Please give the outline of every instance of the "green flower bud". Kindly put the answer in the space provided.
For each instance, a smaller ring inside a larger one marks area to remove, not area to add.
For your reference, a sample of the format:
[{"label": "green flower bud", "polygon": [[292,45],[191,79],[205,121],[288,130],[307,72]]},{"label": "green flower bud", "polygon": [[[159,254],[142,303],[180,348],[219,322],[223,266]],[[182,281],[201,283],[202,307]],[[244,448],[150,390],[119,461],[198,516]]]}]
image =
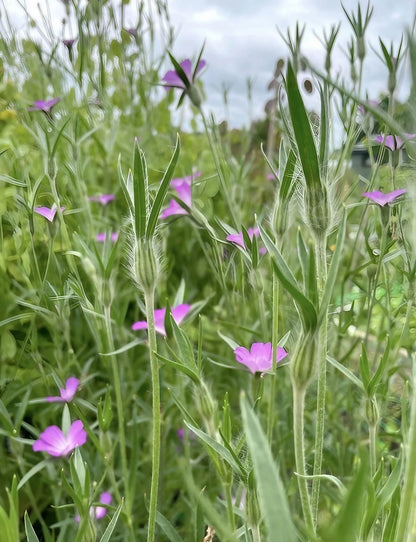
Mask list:
[{"label": "green flower bud", "polygon": [[358,59],[362,62],[365,57],[366,53],[366,50],[364,36],[360,36],[358,37],[357,38],[357,55]]},{"label": "green flower bud", "polygon": [[155,245],[153,240],[148,240],[144,238],[136,240],[134,259],[134,277],[138,285],[146,292],[153,292],[157,284],[160,272],[160,266],[156,251]]},{"label": "green flower bud", "polygon": [[379,417],[379,412],[377,402],[375,397],[370,397],[372,398],[367,398],[366,403],[366,418],[370,426],[374,426],[378,423]]},{"label": "green flower bud", "polygon": [[298,339],[290,365],[291,371],[291,377],[293,386],[300,390],[306,388],[314,377],[316,372],[317,362],[317,347],[315,334],[311,331],[306,333],[302,333]]},{"label": "green flower bud", "polygon": [[310,186],[306,188],[305,199],[307,219],[312,230],[319,237],[326,234],[331,225],[331,216],[327,190],[325,186],[321,184],[320,186]]},{"label": "green flower bud", "polygon": [[195,107],[199,109],[201,106],[202,100],[201,95],[198,89],[195,85],[192,84],[186,91],[192,103]]}]

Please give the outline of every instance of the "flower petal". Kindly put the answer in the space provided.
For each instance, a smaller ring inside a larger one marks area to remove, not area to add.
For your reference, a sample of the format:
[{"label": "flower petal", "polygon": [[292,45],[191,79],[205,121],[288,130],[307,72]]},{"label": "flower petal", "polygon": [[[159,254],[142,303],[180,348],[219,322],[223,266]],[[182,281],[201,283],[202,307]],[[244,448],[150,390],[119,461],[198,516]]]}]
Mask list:
[{"label": "flower petal", "polygon": [[176,323],[177,324],[179,325],[191,309],[191,305],[187,304],[182,304],[175,307],[171,309],[172,316]]},{"label": "flower petal", "polygon": [[75,420],[72,424],[68,432],[67,437],[67,442],[70,447],[70,452],[74,448],[82,445],[86,443],[87,437],[87,433],[83,428],[83,424],[81,420]]}]

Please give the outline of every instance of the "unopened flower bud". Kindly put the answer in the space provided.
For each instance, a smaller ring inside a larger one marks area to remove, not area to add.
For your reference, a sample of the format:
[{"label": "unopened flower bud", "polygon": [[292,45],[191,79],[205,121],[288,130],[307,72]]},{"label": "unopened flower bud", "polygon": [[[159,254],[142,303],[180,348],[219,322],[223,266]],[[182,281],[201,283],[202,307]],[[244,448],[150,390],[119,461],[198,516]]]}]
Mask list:
[{"label": "unopened flower bud", "polygon": [[367,398],[366,403],[366,418],[370,426],[374,426],[378,423],[379,417],[379,412],[376,399],[377,398],[373,397],[371,398]]},{"label": "unopened flower bud", "polygon": [[357,39],[357,56],[360,61],[361,63],[365,57],[366,53],[366,50],[364,36],[359,36]]},{"label": "unopened flower bud", "polygon": [[327,233],[331,225],[331,216],[327,190],[325,186],[321,184],[322,185],[308,187],[306,191],[305,198],[307,218],[312,231],[319,237]]},{"label": "unopened flower bud", "polygon": [[192,84],[187,90],[187,93],[192,103],[195,107],[199,109],[201,106],[202,100],[201,95],[196,85]]},{"label": "unopened flower bud", "polygon": [[135,279],[138,285],[146,292],[153,292],[157,284],[160,271],[160,267],[153,240],[152,241],[144,238],[136,240],[136,244],[134,257],[135,273]]},{"label": "unopened flower bud", "polygon": [[315,375],[317,364],[317,347],[315,335],[313,332],[308,332],[302,334],[298,339],[290,366],[291,368],[291,376],[293,385],[299,390],[306,389],[309,384]]}]

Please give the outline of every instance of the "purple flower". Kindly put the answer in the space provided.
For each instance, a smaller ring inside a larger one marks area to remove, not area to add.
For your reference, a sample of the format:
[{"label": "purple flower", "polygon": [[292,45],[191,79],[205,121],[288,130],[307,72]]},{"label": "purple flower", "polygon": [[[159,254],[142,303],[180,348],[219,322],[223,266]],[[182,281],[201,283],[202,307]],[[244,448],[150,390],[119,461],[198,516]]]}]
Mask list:
[{"label": "purple flower", "polygon": [[178,88],[184,90],[186,90],[193,85],[199,72],[204,68],[206,64],[205,60],[200,60],[198,65],[193,74],[192,71],[192,67],[190,59],[186,59],[179,64],[185,74],[187,79],[187,84],[183,81],[175,70],[170,70],[166,73],[162,79],[167,89],[174,88]]},{"label": "purple flower", "polygon": [[[191,305],[187,304],[181,304],[171,309],[171,313],[173,318],[178,326],[184,318],[191,309]],[[155,330],[162,335],[166,336],[166,331],[164,325],[164,321],[166,313],[166,308],[154,310]],[[148,325],[147,321],[136,321],[131,327],[132,330],[138,330],[147,329]]]},{"label": "purple flower", "polygon": [[279,175],[279,170],[277,170],[273,173],[268,173],[267,175],[267,179],[270,180],[275,180]]},{"label": "purple flower", "polygon": [[[244,249],[246,248],[245,246],[243,234],[244,233],[240,232],[237,234],[231,234],[226,237],[226,241],[227,240],[238,245]],[[258,237],[259,235],[259,231],[257,227],[253,228],[249,228],[247,231],[248,234],[250,239],[252,240],[254,236]],[[264,254],[267,252],[265,248],[263,247],[259,248],[259,254]]]},{"label": "purple flower", "polygon": [[[94,519],[101,519],[106,515],[107,511],[106,507],[98,506],[91,506],[89,510],[90,517]],[[108,492],[104,492],[100,495],[100,499],[99,501],[101,504],[108,505],[112,502],[112,495]],[[79,515],[75,515],[75,522],[80,522],[81,519]]]},{"label": "purple flower", "polygon": [[28,108],[28,111],[42,111],[46,113],[50,113],[53,106],[61,100],[62,99],[58,97],[50,100],[38,100],[34,102],[32,107]]},{"label": "purple flower", "polygon": [[[267,343],[253,343],[249,351],[245,348],[240,346],[235,349],[234,352],[237,361],[247,366],[252,373],[269,371],[272,367],[272,348],[271,341]],[[277,363],[287,356],[287,352],[281,347],[277,347],[276,358],[276,363]]]},{"label": "purple flower", "polygon": [[130,27],[125,29],[127,33],[128,33],[132,36],[136,36],[137,32],[137,29],[134,27]]},{"label": "purple flower", "polygon": [[[100,233],[96,235],[96,240],[100,242],[105,242],[106,240],[106,233],[104,232],[105,233]],[[118,233],[117,232],[113,232],[111,235],[111,241],[113,242],[117,241],[118,237]]]},{"label": "purple flower", "polygon": [[65,384],[65,388],[59,388],[60,392],[60,396],[50,396],[46,398],[46,401],[51,402],[70,402],[73,398],[76,392],[79,385],[79,379],[73,377],[69,377]]},{"label": "purple flower", "polygon": [[112,194],[102,194],[98,196],[90,196],[88,199],[91,201],[101,203],[103,206],[107,204],[115,199],[115,196]]},{"label": "purple flower", "polygon": [[67,47],[68,50],[71,51],[74,44],[76,40],[76,38],[72,39],[63,39],[62,42],[65,47]]},{"label": "purple flower", "polygon": [[[55,216],[57,211],[57,207],[55,204],[51,207],[53,208],[43,207],[38,207],[34,208],[34,212],[35,212],[41,215],[47,219],[48,221],[53,222]],[[65,209],[65,207],[60,207],[62,213]]]},{"label": "purple flower", "polygon": [[[373,139],[377,142],[382,144],[386,147],[392,151],[397,150],[403,147],[404,141],[400,137],[392,135],[385,135],[379,134]],[[416,135],[407,133],[404,135],[406,140],[411,139]]]},{"label": "purple flower", "polygon": [[182,427],[177,430],[177,435],[179,439],[182,444],[184,443],[184,430]]},{"label": "purple flower", "polygon": [[379,191],[375,191],[368,193],[363,193],[362,195],[372,200],[376,203],[383,207],[387,204],[390,203],[399,196],[405,193],[407,189],[397,189],[392,192],[384,194],[383,192]]},{"label": "purple flower", "polygon": [[[192,179],[200,176],[202,172],[198,172],[191,176],[187,176],[183,178],[176,178],[171,180],[170,184],[175,190],[179,199],[183,201],[188,207],[191,207],[191,187]],[[185,215],[189,213],[174,199],[171,199],[167,208],[161,213],[160,218],[163,219],[169,216],[176,215]]]},{"label": "purple flower", "polygon": [[44,432],[40,434],[40,438],[33,443],[33,451],[44,451],[55,457],[64,456],[68,455],[73,450],[77,447],[85,444],[87,437],[87,433],[83,428],[83,424],[81,420],[77,420],[72,423],[66,436],[61,429],[54,425],[47,428]]}]

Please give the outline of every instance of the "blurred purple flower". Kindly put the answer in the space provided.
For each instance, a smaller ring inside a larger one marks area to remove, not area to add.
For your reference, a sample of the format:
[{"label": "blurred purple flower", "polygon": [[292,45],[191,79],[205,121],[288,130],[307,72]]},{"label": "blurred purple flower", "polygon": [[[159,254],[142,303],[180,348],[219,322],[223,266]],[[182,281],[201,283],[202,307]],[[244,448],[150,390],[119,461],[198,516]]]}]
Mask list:
[{"label": "blurred purple flower", "polygon": [[[94,519],[102,519],[106,515],[107,511],[106,507],[100,506],[91,506],[89,510],[90,517]],[[108,492],[104,492],[100,495],[100,499],[99,501],[101,504],[108,505],[112,502],[112,495]],[[80,522],[81,519],[79,515],[75,515],[75,522]]]},{"label": "blurred purple flower", "polygon": [[115,199],[115,196],[112,194],[102,194],[98,196],[90,196],[88,199],[91,201],[101,203],[103,206],[107,204]]},{"label": "blurred purple flower", "polygon": [[[191,187],[192,179],[199,177],[201,174],[201,172],[197,172],[191,176],[187,176],[183,178],[176,178],[171,180],[170,184],[175,190],[179,199],[183,201],[188,207],[191,207]],[[163,219],[169,216],[176,215],[185,215],[189,213],[174,199],[171,199],[167,208],[161,213],[160,218]]]},{"label": "blurred purple flower", "polygon": [[73,377],[66,379],[65,388],[59,388],[60,392],[60,396],[50,396],[46,398],[46,401],[51,402],[70,402],[74,397],[79,385],[79,379]]},{"label": "blurred purple flower", "polygon": [[73,450],[77,447],[85,444],[87,438],[87,434],[83,427],[82,421],[77,420],[72,423],[66,436],[61,429],[55,425],[47,427],[47,428],[44,432],[40,434],[40,438],[33,443],[33,451],[44,451],[55,457],[64,456],[68,455]]},{"label": "blurred purple flower", "polygon": [[383,192],[379,191],[375,191],[367,193],[363,193],[362,195],[372,200],[376,203],[383,207],[387,204],[392,202],[395,199],[406,192],[406,189],[397,189],[392,192],[384,194]]},{"label": "blurred purple flower", "polygon": [[[105,242],[106,240],[106,233],[104,232],[105,233],[100,233],[96,235],[96,240],[100,242]],[[118,233],[117,232],[113,232],[111,235],[111,241],[113,242],[117,241],[118,237]]]},{"label": "blurred purple flower", "polygon": [[[398,150],[403,147],[404,141],[400,137],[392,135],[384,135],[380,134],[374,137],[374,141],[384,145],[386,147],[391,151]],[[404,135],[406,140],[412,139],[416,134],[405,133]]]},{"label": "blurred purple flower", "polygon": [[[360,114],[363,116],[365,115],[367,111],[366,110],[365,104],[359,104],[357,108]],[[380,102],[377,100],[373,99],[369,99],[366,103],[367,104],[374,107],[379,105]]]},{"label": "blurred purple flower", "polygon": [[184,443],[184,430],[182,427],[177,430],[177,435],[179,439],[182,444]]},{"label": "blurred purple flower", "polygon": [[74,39],[63,39],[62,42],[65,47],[67,47],[68,50],[71,51],[74,44],[76,40],[76,38],[72,38]]},{"label": "blurred purple flower", "polygon": [[188,84],[184,83],[176,71],[177,70],[170,70],[166,73],[162,79],[164,85],[167,89],[174,88],[178,88],[184,90],[188,89],[189,87],[193,85],[199,72],[204,68],[206,64],[205,60],[200,60],[194,74],[192,71],[192,67],[190,59],[185,59],[180,65],[188,80]]},{"label": "blurred purple flower", "polygon": [[[236,244],[245,249],[244,237],[242,232],[237,233],[239,234],[231,234],[226,237],[226,240]],[[254,236],[258,237],[259,235],[259,231],[257,227],[253,228],[249,228],[247,231],[248,234],[250,239],[252,240]],[[263,247],[259,247],[259,253],[262,254],[266,254],[267,250]]]},{"label": "blurred purple flower", "polygon": [[137,29],[134,27],[130,27],[125,29],[127,33],[128,33],[132,36],[136,36],[137,32]]},{"label": "blurred purple flower", "polygon": [[[237,347],[234,351],[237,361],[247,366],[252,373],[269,371],[272,367],[272,348],[271,341],[267,343],[253,343],[251,346],[250,351],[243,347]],[[277,347],[276,358],[276,363],[280,361],[287,356],[287,352],[281,347]]]},{"label": "blurred purple flower", "polygon": [[[55,216],[57,211],[57,207],[55,204],[51,207],[53,208],[43,207],[38,207],[34,208],[34,212],[35,212],[41,215],[47,219],[48,221],[53,222]],[[65,207],[60,207],[62,213],[65,209]]]},{"label": "blurred purple flower", "polygon": [[[173,318],[177,325],[179,325],[191,309],[191,305],[187,304],[181,304],[171,309],[171,313]],[[166,313],[166,307],[161,309],[156,309],[154,312],[155,328],[158,333],[162,335],[166,336],[166,331],[164,325],[164,321]],[[132,330],[138,330],[147,329],[148,325],[147,321],[136,321],[131,327]]]},{"label": "blurred purple flower", "polygon": [[279,170],[275,170],[275,172],[273,173],[268,173],[267,175],[267,179],[270,180],[275,180],[277,176],[278,178],[279,176]]},{"label": "blurred purple flower", "polygon": [[32,107],[28,108],[28,111],[42,111],[46,113],[50,113],[53,106],[61,100],[62,99],[58,97],[50,100],[38,100],[34,102]]}]

